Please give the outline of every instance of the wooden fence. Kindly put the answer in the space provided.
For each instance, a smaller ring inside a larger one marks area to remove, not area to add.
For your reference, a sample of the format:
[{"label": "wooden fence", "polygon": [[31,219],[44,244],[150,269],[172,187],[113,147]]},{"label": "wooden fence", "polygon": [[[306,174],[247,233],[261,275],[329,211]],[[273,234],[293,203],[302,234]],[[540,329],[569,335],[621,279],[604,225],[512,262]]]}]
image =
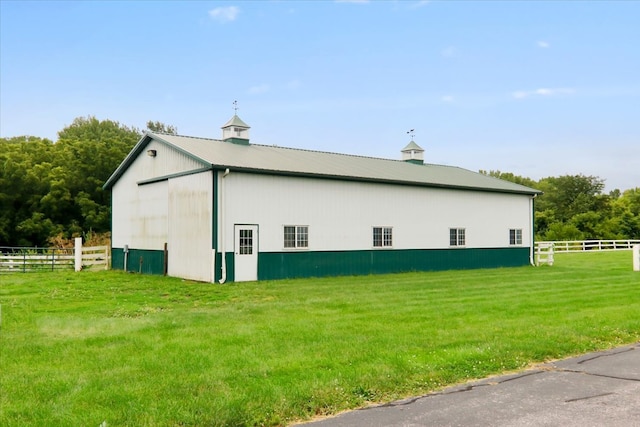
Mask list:
[{"label": "wooden fence", "polygon": [[109,270],[111,263],[111,255],[109,246],[94,246],[90,247],[82,247],[82,269],[100,269]]},{"label": "wooden fence", "polygon": [[[0,247],[0,273],[33,272],[58,271],[65,270],[74,270],[76,259],[74,248],[45,248],[23,247]],[[110,248],[107,246],[95,246],[91,247],[82,247],[81,264],[81,269],[108,269],[110,265]]]}]

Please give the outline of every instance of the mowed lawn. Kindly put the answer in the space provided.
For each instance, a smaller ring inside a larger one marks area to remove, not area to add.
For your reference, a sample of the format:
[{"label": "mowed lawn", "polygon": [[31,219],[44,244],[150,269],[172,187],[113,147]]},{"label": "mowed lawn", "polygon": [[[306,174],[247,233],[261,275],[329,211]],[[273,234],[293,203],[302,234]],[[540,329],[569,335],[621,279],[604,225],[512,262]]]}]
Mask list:
[{"label": "mowed lawn", "polygon": [[631,252],[560,254],[554,266],[277,281],[218,285],[116,272],[17,274],[0,276],[0,425],[5,426],[133,426],[205,426],[282,425],[367,404],[427,393],[457,382],[526,367],[532,363],[633,342],[640,340],[640,273],[632,271]]}]

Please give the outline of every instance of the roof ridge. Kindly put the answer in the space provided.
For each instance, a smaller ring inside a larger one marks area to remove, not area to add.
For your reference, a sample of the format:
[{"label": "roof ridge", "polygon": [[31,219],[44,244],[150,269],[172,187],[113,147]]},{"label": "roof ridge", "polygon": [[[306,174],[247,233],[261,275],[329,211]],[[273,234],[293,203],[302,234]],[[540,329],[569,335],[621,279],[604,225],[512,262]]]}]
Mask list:
[{"label": "roof ridge", "polygon": [[250,145],[269,148],[273,148],[289,150],[325,154],[331,154],[335,155],[351,157],[369,159],[390,161],[397,162],[403,162],[402,160],[385,158],[383,157],[378,157],[361,155],[336,152],[310,149],[281,146],[274,145],[258,144],[252,144]]},{"label": "roof ridge", "polygon": [[[286,150],[306,152],[314,153],[329,154],[358,158],[379,160],[402,163],[407,163],[406,161],[399,159],[395,159],[380,157],[345,153],[341,153],[333,151],[315,150],[314,149],[302,148],[274,145],[252,143],[246,147],[256,146],[260,147],[281,149]],[[202,137],[187,135],[171,134],[147,131],[147,133],[152,133],[158,135],[162,135],[175,136],[184,138],[195,139],[225,143],[225,141],[219,139]],[[465,170],[469,170],[458,166],[425,162],[424,166],[437,166],[455,168]]]},{"label": "roof ridge", "polygon": [[[392,161],[399,162],[403,162],[402,160],[379,157],[335,152],[302,148],[274,145],[260,144],[252,143],[246,147],[256,146],[260,147],[282,149],[296,151],[300,151],[316,153],[329,154],[361,158]],[[197,139],[225,143],[225,141],[218,139],[185,135],[172,134],[159,132],[153,132],[149,131],[146,133],[150,133],[158,135],[162,135],[175,136],[184,138]]]},{"label": "roof ridge", "polygon": [[[336,155],[367,159],[380,160],[400,163],[413,164],[401,159],[394,159],[381,157],[369,156],[328,151],[299,148],[282,146],[261,144],[253,144],[252,142],[251,146],[257,146],[269,148],[274,148],[290,150],[295,151],[299,151],[324,154],[332,154]],[[468,171],[470,170],[454,165],[450,165],[433,163],[429,163],[425,162],[424,164],[418,166],[437,166],[461,169]]]},{"label": "roof ridge", "polygon": [[187,135],[173,134],[170,133],[156,132],[147,131],[147,133],[156,135],[160,135],[173,136],[184,138],[195,139],[205,140],[209,141],[224,142],[223,140],[211,138],[199,137]]}]

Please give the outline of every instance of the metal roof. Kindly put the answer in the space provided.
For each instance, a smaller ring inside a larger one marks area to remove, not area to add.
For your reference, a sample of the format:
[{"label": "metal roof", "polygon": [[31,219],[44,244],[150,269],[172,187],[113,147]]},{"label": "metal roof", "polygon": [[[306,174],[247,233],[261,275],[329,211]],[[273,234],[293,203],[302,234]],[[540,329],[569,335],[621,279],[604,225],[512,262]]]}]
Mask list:
[{"label": "metal roof", "polygon": [[247,128],[251,127],[248,125],[241,119],[236,115],[234,115],[228,122],[221,127],[221,128],[225,128],[231,126],[235,126]]},{"label": "metal roof", "polygon": [[423,149],[412,140],[408,145],[401,150],[402,152],[414,150],[415,151],[424,151],[424,149]]},{"label": "metal roof", "polygon": [[524,194],[541,194],[538,190],[457,167],[431,164],[418,164],[402,161],[299,149],[252,144],[242,145],[211,139],[146,132],[141,140],[104,185],[104,189],[111,187],[128,166],[152,139],[177,149],[211,168],[249,171],[253,172],[286,175],[309,176],[358,181],[381,182],[398,184]]}]

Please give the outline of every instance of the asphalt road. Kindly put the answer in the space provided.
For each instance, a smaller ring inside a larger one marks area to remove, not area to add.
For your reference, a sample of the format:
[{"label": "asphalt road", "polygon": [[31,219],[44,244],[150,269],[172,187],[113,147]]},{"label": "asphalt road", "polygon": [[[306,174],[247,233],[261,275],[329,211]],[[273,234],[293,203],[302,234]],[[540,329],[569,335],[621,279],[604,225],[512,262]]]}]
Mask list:
[{"label": "asphalt road", "polygon": [[587,354],[582,356],[544,364],[516,374],[494,377],[446,389],[441,392],[343,413],[337,416],[305,424],[305,427],[343,427],[480,426],[577,426],[640,427],[640,343],[607,351]]}]

